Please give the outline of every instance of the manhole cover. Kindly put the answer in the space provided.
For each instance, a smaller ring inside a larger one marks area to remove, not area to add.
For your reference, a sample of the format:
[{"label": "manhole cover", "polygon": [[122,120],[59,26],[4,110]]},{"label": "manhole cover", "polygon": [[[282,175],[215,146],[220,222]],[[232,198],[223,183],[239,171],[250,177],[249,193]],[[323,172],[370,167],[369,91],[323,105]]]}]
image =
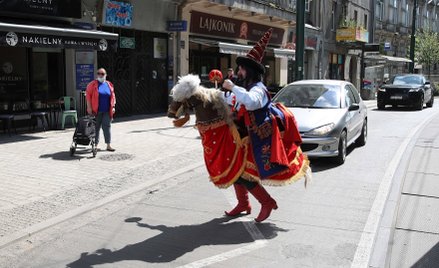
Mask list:
[{"label": "manhole cover", "polygon": [[107,154],[109,155],[105,155],[99,156],[100,159],[106,161],[117,161],[130,160],[134,158],[134,156],[130,154]]}]

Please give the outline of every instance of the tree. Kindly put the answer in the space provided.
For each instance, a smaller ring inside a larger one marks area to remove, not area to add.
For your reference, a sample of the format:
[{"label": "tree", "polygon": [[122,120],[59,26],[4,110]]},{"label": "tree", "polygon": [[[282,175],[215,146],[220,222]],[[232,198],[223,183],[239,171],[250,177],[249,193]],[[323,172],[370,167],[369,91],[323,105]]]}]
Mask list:
[{"label": "tree", "polygon": [[428,78],[431,74],[431,66],[435,64],[439,63],[439,34],[430,30],[423,30],[422,32],[418,32],[416,36],[415,54],[415,58],[417,62],[421,64],[426,65],[428,72]]}]

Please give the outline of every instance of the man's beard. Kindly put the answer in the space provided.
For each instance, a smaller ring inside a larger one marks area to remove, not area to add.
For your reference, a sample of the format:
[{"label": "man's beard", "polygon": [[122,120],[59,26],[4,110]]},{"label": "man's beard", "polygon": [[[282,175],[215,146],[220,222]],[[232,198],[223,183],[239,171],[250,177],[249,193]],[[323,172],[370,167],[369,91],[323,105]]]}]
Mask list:
[{"label": "man's beard", "polygon": [[246,80],[242,75],[238,73],[238,74],[235,84],[241,87],[245,87],[247,85],[245,85]]}]

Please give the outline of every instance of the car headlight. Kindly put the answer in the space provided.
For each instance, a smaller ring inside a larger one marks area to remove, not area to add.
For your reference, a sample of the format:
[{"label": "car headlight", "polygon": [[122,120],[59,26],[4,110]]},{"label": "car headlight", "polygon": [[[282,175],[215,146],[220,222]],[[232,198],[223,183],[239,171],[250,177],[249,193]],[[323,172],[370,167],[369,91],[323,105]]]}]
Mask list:
[{"label": "car headlight", "polygon": [[420,88],[413,88],[415,89],[410,89],[409,92],[418,92],[422,89]]},{"label": "car headlight", "polygon": [[334,129],[335,125],[334,123],[331,123],[315,128],[308,132],[306,134],[314,136],[322,136],[327,134]]},{"label": "car headlight", "polygon": [[386,92],[386,89],[384,88],[378,88],[378,91],[382,92]]}]

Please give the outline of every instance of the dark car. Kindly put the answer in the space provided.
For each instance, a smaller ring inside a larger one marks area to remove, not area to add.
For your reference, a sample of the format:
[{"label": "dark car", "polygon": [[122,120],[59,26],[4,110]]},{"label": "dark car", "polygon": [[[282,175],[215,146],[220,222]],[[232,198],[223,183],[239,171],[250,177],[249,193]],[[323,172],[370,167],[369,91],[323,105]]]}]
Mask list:
[{"label": "dark car", "polygon": [[397,75],[390,80],[388,84],[385,84],[379,87],[377,97],[377,106],[379,110],[384,109],[386,105],[391,105],[396,108],[399,105],[406,105],[411,106],[415,109],[422,110],[425,104],[429,107],[433,107],[434,97],[433,90],[430,83],[423,75],[413,74],[407,74],[403,75]]}]

